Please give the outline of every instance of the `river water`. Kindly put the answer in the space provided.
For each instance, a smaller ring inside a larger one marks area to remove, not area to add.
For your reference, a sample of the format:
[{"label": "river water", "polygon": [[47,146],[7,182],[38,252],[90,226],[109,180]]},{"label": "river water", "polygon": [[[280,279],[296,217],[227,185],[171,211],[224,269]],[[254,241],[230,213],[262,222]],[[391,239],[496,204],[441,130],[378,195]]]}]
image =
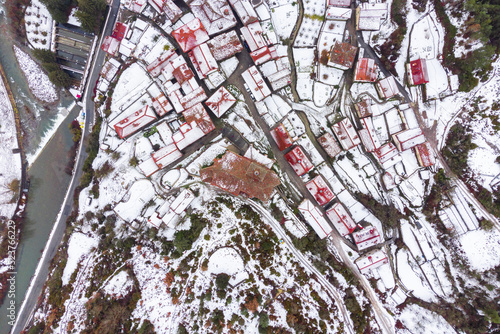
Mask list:
[{"label": "river water", "polygon": [[[26,81],[17,63],[12,48],[12,41],[7,31],[3,11],[0,15],[0,61],[9,79],[11,88],[15,97],[17,106],[20,112],[21,121],[30,139],[25,148],[27,155],[32,155],[38,151],[41,142],[46,142],[48,134],[54,133],[51,140],[47,144],[30,167],[28,172],[31,182],[26,210],[26,217],[22,235],[18,248],[15,303],[17,311],[20,306],[58,213],[71,177],[64,172],[64,168],[69,160],[68,153],[73,144],[71,134],[68,129],[68,124],[78,116],[80,107],[74,105],[73,100],[68,94],[62,94],[58,104],[51,106],[45,106],[35,100],[29,91]],[[7,334],[11,328],[7,324],[7,305],[10,300],[6,298],[0,308],[0,334]],[[54,128],[58,118],[69,113],[57,130]]]}]

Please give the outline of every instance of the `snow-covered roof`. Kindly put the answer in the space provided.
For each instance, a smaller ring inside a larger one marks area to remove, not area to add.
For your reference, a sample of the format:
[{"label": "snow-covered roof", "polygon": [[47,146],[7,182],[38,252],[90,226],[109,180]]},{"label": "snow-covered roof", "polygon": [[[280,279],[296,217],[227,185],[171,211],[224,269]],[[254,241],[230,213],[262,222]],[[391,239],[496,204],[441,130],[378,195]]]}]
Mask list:
[{"label": "snow-covered roof", "polygon": [[112,58],[110,58],[103,66],[100,72],[100,75],[109,82],[111,82],[117,73],[121,65],[116,59]]},{"label": "snow-covered roof", "polygon": [[354,81],[367,82],[375,82],[377,78],[377,66],[374,59],[368,58],[360,58],[357,63],[355,72]]},{"label": "snow-covered roof", "polygon": [[419,58],[419,59],[411,61],[407,66],[408,77],[410,85],[419,85],[424,84],[429,82],[429,77],[427,69],[426,58]]},{"label": "snow-covered roof", "polygon": [[357,226],[357,225],[342,204],[336,202],[331,208],[326,211],[326,215],[333,224],[333,226],[337,229],[339,233],[343,236],[347,235],[353,232]]},{"label": "snow-covered roof", "polygon": [[169,165],[178,159],[182,157],[182,154],[174,143],[172,143],[160,149],[152,154],[152,157],[154,161],[160,169],[165,167]]},{"label": "snow-covered roof", "polygon": [[402,159],[396,147],[390,142],[387,144],[382,146],[374,151],[373,154],[379,162],[384,169],[385,169],[389,168],[397,163],[402,160]]},{"label": "snow-covered roof", "polygon": [[263,30],[261,24],[257,21],[241,28],[240,31],[248,45],[250,51],[254,51],[260,49],[268,44],[267,40],[263,37]]},{"label": "snow-covered roof", "polygon": [[199,45],[209,40],[209,36],[203,25],[200,20],[196,18],[172,32],[172,36],[176,39],[182,50],[185,52],[192,50],[195,46]]},{"label": "snow-covered roof", "polygon": [[251,4],[249,0],[229,0],[229,2],[232,6],[239,17],[243,24],[243,25],[247,25],[256,21],[258,21],[258,17],[256,12]]},{"label": "snow-covered roof", "polygon": [[243,45],[242,45],[236,32],[233,30],[226,33],[217,36],[206,42],[211,51],[214,57],[217,61],[221,61],[229,58],[243,50]]},{"label": "snow-covered roof", "polygon": [[188,55],[192,62],[196,71],[199,73],[200,78],[206,78],[209,73],[218,70],[218,65],[216,60],[213,56],[211,52],[206,43],[204,43],[195,47],[192,51],[188,53]]},{"label": "snow-covered roof", "polygon": [[306,199],[299,205],[298,209],[304,217],[308,224],[310,224],[321,239],[323,239],[332,233],[333,229],[324,217],[320,210],[310,201],[310,200]]},{"label": "snow-covered roof", "polygon": [[337,20],[346,21],[350,19],[352,15],[352,9],[350,8],[342,8],[336,7],[330,6],[332,7],[328,7],[325,16],[326,20]]},{"label": "snow-covered roof", "polygon": [[152,106],[155,111],[159,117],[161,117],[173,110],[173,108],[165,96],[162,92],[157,96],[152,96]]},{"label": "snow-covered roof", "polygon": [[235,26],[237,22],[229,5],[226,0],[193,0],[189,2],[189,6],[196,17],[199,18],[209,35],[211,35],[225,31]]},{"label": "snow-covered roof", "polygon": [[207,112],[201,103],[197,103],[197,104],[183,112],[183,115],[187,123],[190,124],[194,121],[203,132],[205,134],[207,134],[216,128]]},{"label": "snow-covered roof", "polygon": [[337,155],[342,151],[342,149],[339,145],[335,139],[329,132],[326,133],[317,139],[319,143],[324,149],[329,156],[333,158]]},{"label": "snow-covered roof", "polygon": [[354,232],[352,235],[355,242],[359,251],[370,247],[378,244],[382,242],[382,238],[379,233],[375,226],[365,227],[362,231]]},{"label": "snow-covered roof", "polygon": [[177,21],[182,15],[182,10],[171,0],[163,0],[163,11],[170,21],[173,22]]},{"label": "snow-covered roof", "polygon": [[297,174],[297,175],[301,176],[311,170],[314,166],[310,160],[303,151],[300,146],[295,146],[291,151],[285,154],[285,158],[292,167]]},{"label": "snow-covered roof", "polygon": [[379,94],[382,98],[388,99],[398,94],[399,90],[396,84],[395,78],[391,74],[391,76],[384,78],[377,82],[376,87]]},{"label": "snow-covered roof", "polygon": [[139,110],[123,118],[114,125],[115,130],[122,139],[127,137],[136,132],[145,126],[156,120],[156,117],[153,111],[147,105]]},{"label": "snow-covered roof", "polygon": [[179,215],[189,206],[194,199],[195,197],[193,193],[189,190],[188,189],[184,189],[176,198],[171,204],[169,209],[178,215]]},{"label": "snow-covered roof", "polygon": [[419,128],[410,129],[401,131],[402,132],[397,133],[392,136],[395,143],[397,147],[400,151],[404,151],[412,148],[419,144],[424,143],[426,139],[421,129]]},{"label": "snow-covered roof", "polygon": [[260,101],[272,94],[269,88],[262,77],[262,76],[256,67],[253,66],[241,73],[242,77],[257,101]]},{"label": "snow-covered roof", "polygon": [[174,55],[177,55],[174,49],[169,49],[171,50],[164,51],[159,57],[146,67],[147,71],[154,77],[157,77],[161,72],[169,63],[171,61],[175,58]]},{"label": "snow-covered roof", "polygon": [[210,98],[205,101],[206,106],[218,117],[220,117],[226,112],[235,104],[237,100],[226,88],[222,86],[222,87],[217,90]]},{"label": "snow-covered roof", "polygon": [[379,147],[380,147],[380,143],[375,131],[375,129],[371,117],[366,117],[361,119],[361,123],[363,124],[363,129],[358,132],[362,142],[367,152],[372,152]]},{"label": "snow-covered roof", "polygon": [[348,43],[335,41],[335,43],[330,51],[329,59],[327,64],[331,66],[336,67],[343,70],[346,70],[352,67],[357,51],[357,47],[353,46]]},{"label": "snow-covered roof", "polygon": [[427,141],[423,143],[415,146],[415,151],[419,164],[423,167],[428,167],[434,164],[435,164],[435,159],[430,145]]},{"label": "snow-covered roof", "polygon": [[354,107],[357,113],[360,118],[371,116],[372,116],[372,109],[371,107],[372,103],[372,99],[368,97],[367,98],[363,98],[361,101],[354,104]]},{"label": "snow-covered roof", "polygon": [[272,46],[269,47],[265,46],[252,52],[250,54],[253,60],[256,65],[260,65],[268,61],[277,57],[276,47]]},{"label": "snow-covered roof", "polygon": [[128,200],[125,202],[121,202],[116,205],[113,209],[118,216],[126,222],[130,222],[137,218],[148,201],[152,199],[155,194],[154,186],[148,179],[142,179],[135,182],[129,189],[127,193]]},{"label": "snow-covered roof", "polygon": [[280,123],[276,128],[270,131],[271,135],[275,141],[279,148],[281,152],[282,151],[289,147],[293,144],[293,141],[288,132],[282,123]]},{"label": "snow-covered roof", "polygon": [[344,7],[349,7],[351,3],[351,0],[328,0],[328,4],[329,6]]},{"label": "snow-covered roof", "polygon": [[155,172],[159,170],[159,168],[154,161],[152,157],[149,157],[149,158],[145,160],[139,164],[138,165],[139,168],[146,177],[148,177],[155,173]]},{"label": "snow-covered roof", "polygon": [[265,166],[270,169],[273,165],[275,161],[274,160],[269,158],[254,147],[253,144],[250,144],[248,149],[247,150],[244,155],[244,157],[257,162]]},{"label": "snow-covered roof", "polygon": [[377,268],[385,264],[389,263],[387,256],[381,248],[377,250],[373,250],[358,258],[355,262],[358,268],[362,274],[365,274],[372,270]]},{"label": "snow-covered roof", "polygon": [[382,176],[382,180],[384,185],[387,190],[390,190],[396,187],[396,184],[394,178],[389,172],[385,172]]},{"label": "snow-covered roof", "polygon": [[318,175],[310,181],[306,183],[306,187],[311,194],[315,199],[319,205],[323,206],[333,200],[335,196],[330,188],[321,175]]},{"label": "snow-covered roof", "polygon": [[344,150],[348,150],[360,144],[361,142],[359,137],[351,122],[348,118],[344,118],[343,120],[333,125],[332,129]]},{"label": "snow-covered roof", "polygon": [[113,56],[117,56],[120,45],[120,40],[117,39],[111,36],[106,36],[103,41],[102,46],[101,44],[101,49],[107,53]]},{"label": "snow-covered roof", "polygon": [[387,18],[387,3],[364,2],[359,5],[357,12],[357,30],[380,30],[381,25],[383,21]]}]

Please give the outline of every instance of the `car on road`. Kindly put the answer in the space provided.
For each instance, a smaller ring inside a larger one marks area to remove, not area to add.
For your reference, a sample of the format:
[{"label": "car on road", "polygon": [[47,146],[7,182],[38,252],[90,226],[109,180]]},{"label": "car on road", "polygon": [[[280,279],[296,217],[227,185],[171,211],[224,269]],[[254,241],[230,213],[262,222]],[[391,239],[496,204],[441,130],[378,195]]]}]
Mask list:
[{"label": "car on road", "polygon": [[244,86],[246,90],[249,94],[251,98],[254,102],[256,101],[255,98],[250,89],[246,83],[244,83]]}]

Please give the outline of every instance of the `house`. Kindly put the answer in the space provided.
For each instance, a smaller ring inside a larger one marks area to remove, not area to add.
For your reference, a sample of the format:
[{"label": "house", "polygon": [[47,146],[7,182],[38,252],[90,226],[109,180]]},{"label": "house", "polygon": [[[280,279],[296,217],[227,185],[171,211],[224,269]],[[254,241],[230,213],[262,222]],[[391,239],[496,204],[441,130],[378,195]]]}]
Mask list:
[{"label": "house", "polygon": [[419,128],[412,129],[404,130],[397,133],[392,136],[395,143],[399,151],[404,151],[412,148],[419,144],[425,143],[426,139],[421,129]]},{"label": "house", "polygon": [[193,48],[193,50],[188,53],[188,55],[198,75],[202,79],[206,78],[210,73],[218,70],[219,67],[216,60],[213,56],[207,44],[204,43],[200,45]]},{"label": "house", "polygon": [[209,35],[213,35],[229,29],[236,25],[237,21],[229,5],[226,0],[194,0],[189,2],[189,6],[194,14],[202,23]]},{"label": "house", "polygon": [[258,21],[258,16],[254,8],[251,4],[249,0],[229,0],[229,2],[234,9],[236,13],[240,19],[243,25],[247,25],[252,23]]},{"label": "house", "polygon": [[328,6],[343,7],[350,7],[351,3],[351,0],[328,0]]},{"label": "house", "polygon": [[226,33],[220,34],[206,42],[212,54],[217,61],[222,61],[227,59],[242,51],[243,47],[237,34],[234,30],[233,30]]},{"label": "house", "polygon": [[152,158],[155,163],[158,167],[160,169],[165,167],[171,164],[177,160],[177,159],[181,158],[183,154],[182,154],[174,143],[172,143],[160,149],[152,154]]},{"label": "house", "polygon": [[355,260],[356,265],[362,274],[366,274],[372,270],[389,263],[388,257],[382,249],[376,249],[378,250],[373,250],[369,252]]},{"label": "house", "polygon": [[331,48],[329,58],[327,64],[328,65],[342,70],[346,70],[352,67],[357,51],[357,47],[353,46],[348,43],[335,41],[335,45]]},{"label": "house", "polygon": [[322,239],[323,239],[332,233],[333,229],[324,217],[321,211],[310,201],[310,200],[306,199],[299,205],[298,209],[308,224],[311,225],[314,230],[318,235]]},{"label": "house", "polygon": [[331,20],[346,21],[350,19],[352,15],[352,9],[350,8],[343,8],[331,6],[327,8],[325,15],[325,19],[327,20]]},{"label": "house", "polygon": [[157,172],[160,168],[158,166],[154,161],[152,157],[148,157],[150,158],[146,159],[137,165],[137,166],[142,172],[147,178]]},{"label": "house", "polygon": [[406,128],[406,129],[410,129],[419,127],[418,119],[417,118],[413,109],[409,104],[405,103],[406,104],[400,104],[398,107],[399,113],[402,120]]},{"label": "house", "polygon": [[352,236],[356,244],[359,251],[361,251],[367,248],[377,245],[383,241],[377,229],[373,226],[369,226],[360,231],[352,233]]},{"label": "house", "polygon": [[[254,58],[257,65],[265,61],[265,63],[259,67],[264,77],[266,77],[271,85],[273,91],[283,88],[291,83],[291,68],[290,63],[286,54],[286,48],[272,46],[268,49],[270,50],[269,57],[259,58]],[[260,51],[262,49],[256,50],[256,52]],[[262,48],[265,50],[267,47]],[[255,52],[253,53],[255,56]]]},{"label": "house", "polygon": [[310,193],[315,199],[319,205],[323,206],[332,201],[335,197],[332,191],[321,175],[318,175],[310,181],[306,183],[306,187]]},{"label": "house", "polygon": [[342,204],[336,202],[331,208],[326,211],[327,216],[339,233],[343,236],[347,235],[351,233],[356,229],[357,225]]},{"label": "house", "polygon": [[367,152],[372,152],[376,149],[380,147],[380,143],[375,131],[374,125],[371,117],[365,117],[360,120],[363,125],[363,129],[358,131],[359,136]]},{"label": "house", "polygon": [[177,54],[174,49],[164,51],[160,56],[146,67],[147,71],[154,77],[157,77],[161,72],[169,63],[169,62],[175,58],[176,57],[172,57]]},{"label": "house", "polygon": [[112,58],[110,58],[103,66],[100,72],[100,76],[109,82],[111,82],[114,78],[118,72],[119,69],[121,65],[116,59]]},{"label": "house", "polygon": [[200,20],[201,19],[196,18],[172,32],[172,35],[180,46],[183,51],[187,52],[191,50],[195,47],[209,40],[209,36],[203,25]]},{"label": "house", "polygon": [[382,176],[382,180],[384,187],[385,185],[386,190],[390,190],[395,188],[397,186],[393,177],[389,172],[385,172]]},{"label": "house", "polygon": [[120,45],[120,41],[117,39],[111,36],[105,36],[101,48],[103,51],[109,54],[114,57],[117,56]]},{"label": "house", "polygon": [[173,141],[179,150],[182,150],[200,139],[207,134],[215,129],[214,125],[205,109],[201,103],[197,103],[196,105],[184,111],[183,114],[185,121],[172,136]]},{"label": "house", "polygon": [[339,154],[342,150],[342,149],[337,142],[333,136],[329,133],[326,133],[317,139],[319,143],[330,157],[333,158]]},{"label": "house", "polygon": [[303,151],[300,146],[295,146],[291,151],[285,154],[285,158],[292,167],[299,177],[313,169],[314,166],[310,160]]},{"label": "house", "polygon": [[262,76],[256,67],[252,66],[243,72],[241,75],[248,86],[250,91],[254,96],[256,101],[260,101],[272,94],[269,88],[262,77]]},{"label": "house", "polygon": [[430,144],[426,140],[426,142],[419,144],[414,147],[418,162],[419,162],[420,166],[424,167],[428,167],[435,164],[435,160]]},{"label": "house", "polygon": [[364,97],[361,101],[354,104],[354,107],[360,119],[361,118],[372,116],[372,109],[371,107],[372,103],[372,99],[368,97]]},{"label": "house", "polygon": [[382,168],[387,169],[394,165],[402,160],[396,147],[390,142],[376,149],[373,154],[380,164]]},{"label": "house", "polygon": [[226,88],[222,86],[222,87],[217,90],[210,98],[205,101],[205,105],[219,118],[226,112],[235,104],[237,100]]},{"label": "house", "polygon": [[376,88],[381,98],[388,99],[398,94],[399,90],[394,77],[392,75],[383,79],[382,79],[376,83]]},{"label": "house", "polygon": [[200,169],[200,176],[203,182],[209,183],[222,189],[236,196],[241,194],[245,194],[252,198],[257,198],[263,201],[268,201],[274,191],[274,187],[278,186],[280,183],[278,175],[274,172],[260,163],[238,155],[230,151],[226,151],[225,155],[220,158],[215,160],[213,166]]},{"label": "house", "polygon": [[355,72],[354,81],[365,82],[375,82],[377,78],[377,66],[374,59],[366,58],[360,58],[357,63]]},{"label": "house", "polygon": [[123,139],[135,133],[139,130],[146,126],[157,119],[153,111],[152,111],[147,104],[146,106],[139,110],[123,118],[117,122],[114,126],[115,130],[121,139]]},{"label": "house", "polygon": [[122,40],[125,36],[128,30],[128,25],[117,21],[115,25],[112,33],[111,36],[121,42]]},{"label": "house", "polygon": [[381,25],[387,18],[387,3],[371,2],[361,2],[356,11],[356,30],[367,30],[376,31],[380,30]]},{"label": "house", "polygon": [[182,15],[183,14],[181,9],[171,0],[163,0],[163,11],[167,17],[171,22],[176,22]]},{"label": "house", "polygon": [[276,49],[273,45],[269,47],[265,46],[264,47],[254,51],[250,53],[250,55],[254,61],[255,65],[260,65],[272,59],[276,59],[278,57]]},{"label": "house", "polygon": [[282,151],[286,149],[291,146],[292,146],[293,142],[293,141],[284,125],[281,122],[277,127],[270,131],[271,135],[275,141],[279,148],[281,152]]},{"label": "house", "polygon": [[429,82],[429,77],[426,63],[426,59],[420,58],[412,61],[406,65],[407,70],[407,74],[408,80],[410,85],[419,85],[424,84]]},{"label": "house", "polygon": [[195,198],[195,196],[190,190],[186,189],[184,189],[176,198],[171,204],[170,207],[170,211],[171,211],[178,215],[182,214],[185,211]]},{"label": "house", "polygon": [[159,95],[154,97],[152,95],[152,106],[158,116],[161,117],[165,115],[169,112],[173,110],[173,108],[165,96],[161,91]]},{"label": "house", "polygon": [[344,118],[343,120],[333,125],[332,129],[340,143],[342,147],[346,151],[353,148],[361,143],[360,139],[355,130],[351,122],[348,118]]},{"label": "house", "polygon": [[260,23],[257,21],[241,28],[240,31],[250,50],[250,51],[254,51],[259,49],[269,44],[270,44],[263,34],[263,30]]}]

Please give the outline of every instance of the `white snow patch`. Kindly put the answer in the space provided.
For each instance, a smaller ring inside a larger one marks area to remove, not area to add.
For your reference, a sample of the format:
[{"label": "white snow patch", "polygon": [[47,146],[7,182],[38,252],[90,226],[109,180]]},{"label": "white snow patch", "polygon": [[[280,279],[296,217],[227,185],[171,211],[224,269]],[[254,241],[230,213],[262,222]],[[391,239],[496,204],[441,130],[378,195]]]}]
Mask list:
[{"label": "white snow patch", "polygon": [[98,240],[81,233],[77,232],[71,235],[69,242],[67,251],[68,255],[67,262],[63,272],[62,279],[63,286],[64,285],[68,284],[71,276],[76,268],[79,262],[87,258],[92,249],[98,247]]}]

